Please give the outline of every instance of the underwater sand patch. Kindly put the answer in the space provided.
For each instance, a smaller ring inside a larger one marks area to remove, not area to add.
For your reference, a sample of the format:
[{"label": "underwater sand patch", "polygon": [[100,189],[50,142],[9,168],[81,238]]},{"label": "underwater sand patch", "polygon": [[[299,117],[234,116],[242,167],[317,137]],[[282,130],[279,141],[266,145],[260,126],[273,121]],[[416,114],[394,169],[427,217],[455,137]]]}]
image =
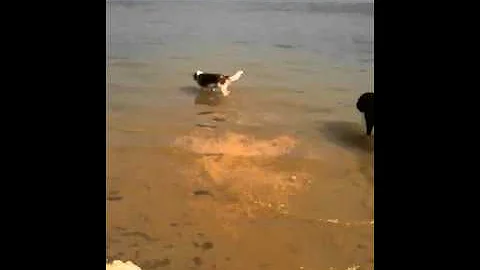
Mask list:
[{"label": "underwater sand patch", "polygon": [[227,132],[222,136],[217,137],[213,134],[195,134],[178,139],[175,144],[189,150],[199,154],[217,153],[221,153],[225,155],[236,156],[278,156],[286,154],[292,150],[297,143],[295,139],[289,136],[280,136],[273,139],[267,140],[256,139],[255,137],[231,132]]},{"label": "underwater sand patch", "polygon": [[[176,145],[194,153],[199,154],[192,167],[192,175],[188,175],[194,189],[206,190],[213,195],[207,198],[212,201],[207,205],[203,204],[203,207],[212,209],[212,203],[217,216],[225,220],[243,217],[254,217],[264,211],[280,213],[288,212],[288,197],[305,188],[308,183],[308,173],[283,171],[279,166],[275,166],[277,161],[291,152],[297,144],[297,140],[290,136],[283,135],[268,139],[261,139],[241,134],[229,132],[220,135],[212,133],[193,133],[177,140]],[[202,207],[202,203],[198,203],[195,199],[203,199],[193,195],[192,207]]]}]

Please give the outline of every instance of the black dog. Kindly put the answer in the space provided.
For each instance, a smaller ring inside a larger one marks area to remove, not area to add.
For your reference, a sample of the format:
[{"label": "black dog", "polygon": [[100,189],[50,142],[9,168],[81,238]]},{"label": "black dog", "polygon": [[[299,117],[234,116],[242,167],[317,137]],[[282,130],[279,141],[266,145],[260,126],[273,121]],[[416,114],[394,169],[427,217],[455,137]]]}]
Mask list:
[{"label": "black dog", "polygon": [[369,92],[361,95],[358,100],[356,104],[357,109],[362,113],[363,113],[365,118],[366,124],[366,133],[369,137],[370,136],[374,126],[374,94],[373,92]]}]

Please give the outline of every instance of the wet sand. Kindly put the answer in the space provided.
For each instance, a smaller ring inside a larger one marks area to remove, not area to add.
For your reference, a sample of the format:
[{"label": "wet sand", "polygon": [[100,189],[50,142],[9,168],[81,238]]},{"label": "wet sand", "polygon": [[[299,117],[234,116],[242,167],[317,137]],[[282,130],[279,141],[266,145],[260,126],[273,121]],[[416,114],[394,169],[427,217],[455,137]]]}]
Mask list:
[{"label": "wet sand", "polygon": [[195,269],[301,269],[345,269],[357,265],[365,269],[373,269],[373,188],[371,163],[368,151],[348,151],[332,145],[325,146],[318,150],[310,149],[293,136],[287,135],[263,139],[238,133],[194,127],[191,133],[177,139],[168,147],[119,146],[110,148],[108,211],[108,259],[132,260],[143,269]]}]

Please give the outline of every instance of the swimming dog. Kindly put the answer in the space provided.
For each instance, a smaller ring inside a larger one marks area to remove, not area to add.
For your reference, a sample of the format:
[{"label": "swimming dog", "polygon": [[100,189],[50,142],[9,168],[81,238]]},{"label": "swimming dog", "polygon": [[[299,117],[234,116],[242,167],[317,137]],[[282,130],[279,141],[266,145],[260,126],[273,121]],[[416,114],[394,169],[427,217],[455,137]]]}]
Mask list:
[{"label": "swimming dog", "polygon": [[232,92],[228,88],[230,84],[240,79],[240,78],[244,73],[244,71],[240,70],[235,73],[235,74],[231,76],[217,73],[208,73],[198,70],[193,74],[193,78],[202,89],[203,90],[212,91],[216,92],[218,88],[223,96],[227,96]]}]

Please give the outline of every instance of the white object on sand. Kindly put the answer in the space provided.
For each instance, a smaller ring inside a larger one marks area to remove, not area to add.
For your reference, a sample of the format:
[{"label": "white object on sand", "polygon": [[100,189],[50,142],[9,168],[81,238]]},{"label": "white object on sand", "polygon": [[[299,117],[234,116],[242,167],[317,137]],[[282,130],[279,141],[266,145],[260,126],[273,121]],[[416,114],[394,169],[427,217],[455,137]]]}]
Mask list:
[{"label": "white object on sand", "polygon": [[140,267],[131,262],[132,261],[123,262],[119,260],[115,260],[111,263],[107,263],[106,266],[106,270],[142,270]]}]

